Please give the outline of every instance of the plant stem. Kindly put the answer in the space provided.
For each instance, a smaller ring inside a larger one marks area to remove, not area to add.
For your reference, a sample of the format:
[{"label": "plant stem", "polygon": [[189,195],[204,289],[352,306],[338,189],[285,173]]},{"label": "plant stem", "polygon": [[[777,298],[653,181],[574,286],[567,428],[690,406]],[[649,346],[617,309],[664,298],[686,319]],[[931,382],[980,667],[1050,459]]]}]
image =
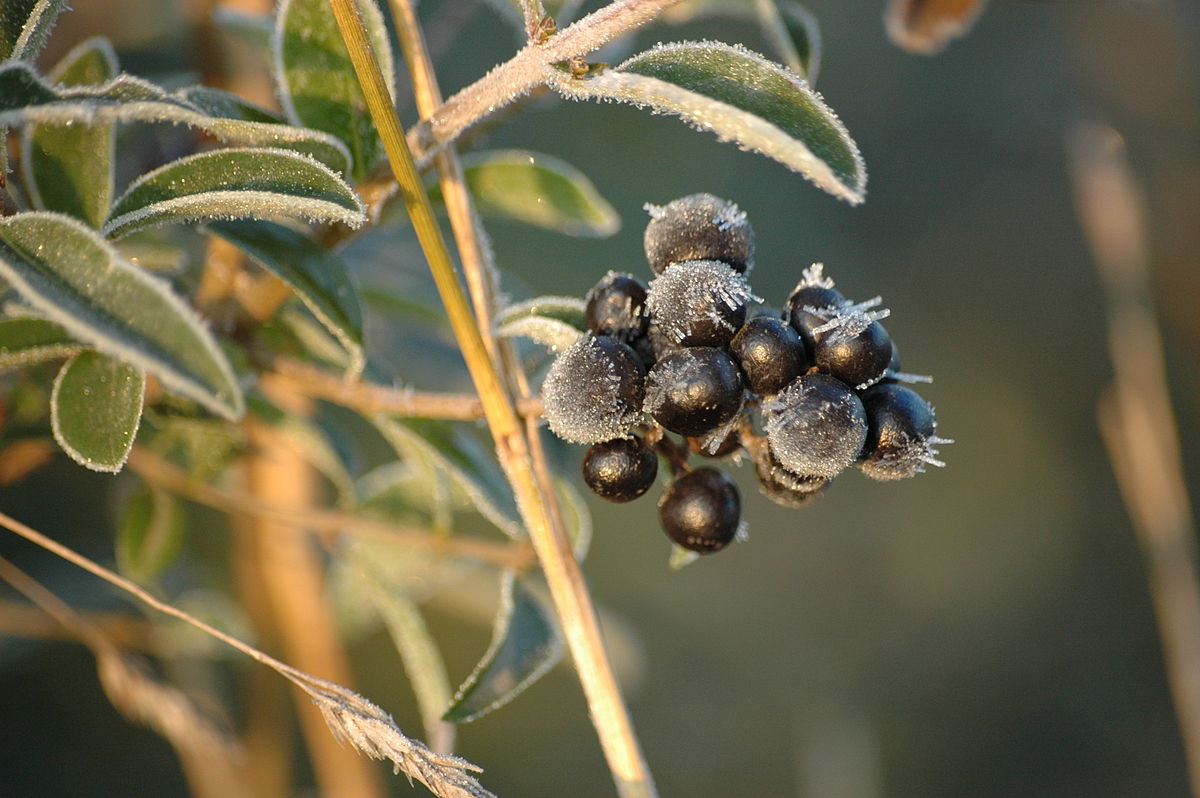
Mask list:
[{"label": "plant stem", "polygon": [[268,519],[292,528],[306,528],[318,533],[337,533],[430,550],[443,555],[460,557],[520,571],[532,566],[532,553],[526,544],[497,542],[460,536],[436,535],[424,530],[372,520],[348,513],[316,508],[301,509],[269,503],[249,494],[216,487],[191,478],[182,470],[144,449],[135,447],[130,456],[127,466],[147,482],[195,502],[227,513]]},{"label": "plant stem", "polygon": [[540,43],[532,42],[510,59],[450,98],[424,123],[414,128],[409,135],[409,146],[419,162],[427,160],[437,148],[453,141],[469,127],[546,81],[549,65],[592,52],[609,41],[651,20],[680,0],[616,0]]},{"label": "plant stem", "polygon": [[505,469],[540,562],[570,648],[606,758],[622,797],[655,796],[652,779],[642,756],[610,664],[604,650],[596,614],[567,537],[551,525],[518,416],[489,355],[454,271],[437,223],[353,0],[331,0],[331,5],[404,200],[483,406],[501,464]]}]

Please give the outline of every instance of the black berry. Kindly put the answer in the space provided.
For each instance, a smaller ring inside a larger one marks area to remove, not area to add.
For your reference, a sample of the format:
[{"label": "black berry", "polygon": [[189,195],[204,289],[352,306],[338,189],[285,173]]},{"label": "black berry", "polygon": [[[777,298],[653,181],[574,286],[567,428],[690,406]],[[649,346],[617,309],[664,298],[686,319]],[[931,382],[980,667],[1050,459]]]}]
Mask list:
[{"label": "black berry", "polygon": [[628,342],[644,334],[649,320],[646,308],[647,286],[631,274],[611,271],[590,290],[586,298],[585,321],[590,331],[597,335],[613,336],[623,341]]},{"label": "black berry", "polygon": [[687,436],[702,436],[734,418],[741,411],[743,391],[741,376],[737,366],[728,354],[719,349],[708,347],[692,347],[671,352],[661,357],[647,375],[645,410],[666,429]]},{"label": "black berry", "polygon": [[725,547],[736,535],[740,518],[740,496],[735,483],[723,472],[715,469],[701,468],[687,473],[679,477],[668,487],[659,503],[660,517],[663,529],[674,542],[687,549],[701,553],[711,553]]},{"label": "black berry", "polygon": [[838,379],[823,374],[811,374],[797,378],[763,407],[766,434],[771,451],[784,468],[796,475],[832,478],[856,460],[861,451],[867,434],[866,414],[862,403],[853,391]]},{"label": "black berry", "polygon": [[830,482],[830,478],[815,476],[804,476],[795,474],[783,467],[768,447],[762,447],[755,459],[755,467],[761,493],[775,503],[785,507],[796,509],[809,505],[822,495],[824,487]]},{"label": "black berry", "polygon": [[730,349],[740,364],[750,390],[761,395],[774,394],[808,369],[809,364],[802,340],[792,327],[773,317],[759,316],[747,321],[730,343]]},{"label": "black berry", "polygon": [[646,205],[652,218],[645,231],[644,242],[648,263],[655,274],[662,274],[672,263],[706,259],[723,261],[740,273],[746,273],[752,268],[755,248],[753,231],[743,212],[733,203],[702,192],[677,199],[664,206]]},{"label": "black berry", "polygon": [[822,371],[836,377],[851,386],[867,386],[882,378],[891,362],[893,349],[891,337],[879,322],[872,321],[856,335],[836,329],[815,335],[811,351],[815,365]]},{"label": "black berry", "polygon": [[728,343],[745,321],[748,301],[752,296],[743,277],[723,262],[712,260],[697,260],[674,264],[650,283],[647,306],[659,330],[673,343],[688,346],[718,346]]},{"label": "black berry", "polygon": [[657,475],[658,459],[654,452],[637,436],[593,444],[587,451],[582,462],[582,473],[585,482],[593,492],[601,497],[614,502],[628,502],[644,494],[653,483]]},{"label": "black berry", "polygon": [[611,440],[622,436],[639,420],[645,393],[644,368],[632,349],[614,338],[605,336],[584,336],[560,353],[550,368],[542,387],[545,415],[551,431],[568,442],[589,443]]},{"label": "black berry", "polygon": [[934,445],[948,441],[935,437],[936,421],[933,409],[921,396],[911,389],[899,384],[889,382],[871,387],[861,395],[868,421],[868,434],[858,466],[865,475],[878,480],[894,480],[911,477],[923,471],[926,464],[940,465]]}]

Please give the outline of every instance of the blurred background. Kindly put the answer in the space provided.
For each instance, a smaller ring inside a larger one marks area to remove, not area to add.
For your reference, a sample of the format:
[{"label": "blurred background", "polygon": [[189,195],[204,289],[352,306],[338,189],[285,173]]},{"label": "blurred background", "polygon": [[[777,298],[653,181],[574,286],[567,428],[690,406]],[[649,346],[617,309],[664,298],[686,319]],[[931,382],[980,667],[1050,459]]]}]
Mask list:
[{"label": "blurred background", "polygon": [[[644,750],[664,796],[798,796],[816,798],[1187,796],[1187,778],[1140,554],[1097,431],[1096,399],[1111,377],[1100,287],[1074,208],[1065,155],[1065,139],[1080,121],[1104,121],[1122,132],[1147,202],[1157,301],[1187,474],[1200,474],[1200,4],[1178,0],[993,0],[973,32],[935,59],[906,55],[885,38],[881,3],[809,0],[825,38],[818,87],[859,144],[869,170],[868,201],[858,209],[839,203],[772,161],[736,150],[673,120],[622,107],[536,99],[474,140],[475,146],[528,148],[562,157],[585,172],[621,214],[624,227],[609,240],[570,238],[505,223],[488,227],[509,295],[582,294],[610,268],[648,275],[641,252],[642,205],[704,190],[734,200],[747,212],[759,239],[754,292],[779,306],[806,265],[820,260],[850,298],[883,297],[906,370],[937,377],[920,391],[936,406],[947,466],[902,483],[873,483],[849,472],[809,509],[786,511],[757,494],[751,468],[738,469],[751,541],[675,573],[666,568],[668,549],[651,500],[620,506],[592,502],[596,533],[585,569],[596,599],[613,619],[611,634]],[[78,645],[0,638],[0,795],[184,795],[187,789],[168,745],[121,719],[98,690],[92,658]],[[460,729],[459,752],[485,768],[482,782],[500,796],[609,796],[614,793],[574,673],[560,666],[510,705]],[[60,19],[43,64],[91,34],[110,36],[126,70],[168,83],[199,72],[183,6],[158,0],[84,0]],[[0,508],[40,529],[57,530],[91,556],[110,561],[115,499],[129,488],[123,479],[89,474],[61,459],[0,495]],[[446,46],[438,57],[442,87],[448,95],[514,52],[518,39],[489,6],[429,0],[420,11]],[[384,634],[357,642],[353,652],[361,689],[415,733],[420,723],[403,674]],[[431,293],[422,260],[404,228],[356,243],[361,279]],[[10,538],[0,538],[0,552],[29,568],[79,607],[118,608],[123,602],[89,577]],[[452,602],[434,600],[429,611],[454,679],[465,677],[488,643],[487,614],[467,623]],[[413,363],[414,342],[379,324],[370,354],[418,387],[465,388],[463,375]],[[656,25],[637,34],[636,51],[659,41],[714,38],[767,50],[754,26],[703,19],[681,26]],[[562,445],[554,453],[574,478],[582,449]],[[192,545],[204,550],[206,529],[194,527]],[[389,782],[395,795],[411,794],[398,776]]]}]

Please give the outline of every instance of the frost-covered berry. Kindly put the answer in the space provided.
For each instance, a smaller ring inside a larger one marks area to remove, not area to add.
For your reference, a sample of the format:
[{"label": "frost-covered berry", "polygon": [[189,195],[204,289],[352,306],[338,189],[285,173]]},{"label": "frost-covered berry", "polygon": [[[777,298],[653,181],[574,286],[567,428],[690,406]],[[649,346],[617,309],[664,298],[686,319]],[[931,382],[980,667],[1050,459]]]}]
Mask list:
[{"label": "frost-covered berry", "polygon": [[658,468],[658,459],[655,453],[637,436],[593,444],[587,451],[582,462],[582,474],[585,482],[593,492],[601,497],[614,502],[628,502],[644,494],[654,482]]},{"label": "frost-covered berry", "polygon": [[834,281],[824,275],[824,266],[819,262],[802,271],[802,279],[796,284],[788,298],[785,308],[785,319],[790,319],[806,307],[821,308],[838,308],[849,304],[843,294],[834,288]]},{"label": "frost-covered berry", "polygon": [[550,368],[542,387],[545,416],[552,432],[565,440],[576,443],[591,443],[611,440],[622,436],[639,420],[645,393],[644,369],[633,350],[614,338],[605,336],[584,336],[560,353]]},{"label": "frost-covered berry", "polygon": [[740,273],[748,273],[752,267],[755,247],[753,230],[744,213],[733,203],[704,192],[679,198],[663,206],[645,205],[651,218],[644,235],[645,251],[649,265],[655,274],[662,274],[672,263],[706,259],[723,261]]},{"label": "frost-covered berry", "polygon": [[595,334],[613,336],[623,341],[628,342],[644,334],[649,320],[646,310],[647,287],[642,281],[630,274],[611,271],[589,291],[586,297],[585,321],[589,330]]},{"label": "frost-covered berry", "polygon": [[748,320],[730,342],[730,350],[737,359],[746,378],[747,386],[750,390],[761,395],[774,394],[808,369],[809,364],[802,340],[791,326],[774,317],[760,316]]},{"label": "frost-covered berry", "polygon": [[888,315],[887,310],[873,310],[880,302],[878,297],[866,302],[850,305],[820,307],[809,305],[791,309],[790,318],[791,325],[801,337],[813,362],[822,372],[830,374],[850,385],[864,388],[883,378],[891,360],[893,351],[891,337],[877,320]]},{"label": "frost-covered berry", "polygon": [[911,477],[923,471],[925,465],[944,466],[937,458],[937,445],[951,442],[936,436],[936,418],[932,407],[916,392],[902,385],[890,382],[871,387],[861,395],[868,421],[868,434],[858,466],[866,476],[879,480],[894,480]]},{"label": "frost-covered berry", "polygon": [[823,489],[831,480],[826,477],[797,475],[783,467],[767,446],[763,447],[755,459],[755,467],[761,493],[773,502],[782,506],[795,509],[809,505],[823,494]]},{"label": "frost-covered berry", "polygon": [[748,301],[753,298],[745,279],[725,263],[714,260],[696,260],[674,264],[650,283],[647,307],[659,329],[669,340],[684,346],[718,346],[728,343],[745,321]]},{"label": "frost-covered berry", "polygon": [[664,428],[685,436],[703,436],[734,418],[742,408],[743,387],[740,372],[730,356],[720,349],[709,347],[692,347],[675,351],[662,356],[647,376],[645,410]]},{"label": "frost-covered berry", "polygon": [[821,374],[811,374],[797,378],[763,407],[764,426],[770,449],[782,466],[796,475],[832,478],[856,460],[861,451],[867,435],[866,414],[862,403],[852,390],[836,378]]},{"label": "frost-covered berry", "polygon": [[740,520],[741,500],[736,485],[725,473],[717,469],[701,468],[689,472],[676,479],[665,491],[659,503],[660,519],[663,529],[674,542],[687,549],[701,553],[710,553],[722,549],[736,537]]}]

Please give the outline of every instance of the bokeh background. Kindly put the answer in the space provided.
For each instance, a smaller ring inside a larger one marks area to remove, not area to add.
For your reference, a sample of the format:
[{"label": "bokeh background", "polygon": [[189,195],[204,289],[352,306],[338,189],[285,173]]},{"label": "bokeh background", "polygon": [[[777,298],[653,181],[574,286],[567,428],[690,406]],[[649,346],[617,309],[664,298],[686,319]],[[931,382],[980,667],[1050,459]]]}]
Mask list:
[{"label": "bokeh background", "polygon": [[[922,392],[936,405],[948,466],[902,484],[870,483],[851,472],[810,509],[786,511],[757,496],[749,468],[739,470],[751,540],[675,573],[651,501],[592,507],[597,529],[585,573],[612,626],[631,710],[663,796],[799,796],[817,798],[1184,796],[1187,782],[1140,555],[1097,432],[1095,401],[1110,378],[1100,289],[1072,204],[1064,140],[1081,120],[1103,120],[1122,132],[1147,199],[1156,295],[1187,473],[1200,474],[1200,4],[1179,0],[994,0],[973,33],[934,59],[905,55],[885,39],[879,1],[810,0],[824,33],[825,55],[818,86],[860,145],[870,172],[867,204],[855,209],[835,201],[773,162],[719,143],[672,120],[617,106],[537,100],[475,140],[477,146],[527,148],[557,155],[584,170],[624,217],[623,229],[609,240],[575,239],[501,223],[489,226],[509,294],[582,294],[609,268],[647,274],[641,254],[642,205],[704,190],[738,201],[758,231],[754,291],[778,305],[809,263],[820,260],[851,298],[883,297],[906,370],[937,376]],[[0,795],[185,795],[186,787],[167,744],[120,719],[99,692],[89,655],[74,645],[0,638]],[[501,796],[606,796],[614,794],[573,672],[560,666],[512,704],[460,730],[460,751],[485,768],[484,784]],[[163,81],[197,69],[184,7],[158,0],[80,0],[56,28],[47,62],[89,34],[110,35],[126,69]],[[0,494],[5,511],[109,560],[116,500],[129,483],[57,463]],[[430,34],[448,43],[439,58],[444,90],[458,89],[513,52],[517,39],[488,6],[429,0],[421,16],[443,26]],[[420,725],[395,655],[380,634],[353,649],[362,689],[414,732]],[[403,231],[359,246],[361,276],[429,291],[420,258]],[[0,548],[82,606],[121,607],[120,599],[70,567],[4,539]],[[466,621],[450,602],[434,602],[430,611],[455,679],[465,677],[487,643],[487,621]],[[462,387],[462,376],[413,363],[410,343],[380,326],[372,353],[417,386]],[[752,26],[712,20],[642,30],[635,43],[714,37],[767,49]],[[564,471],[574,474],[581,450],[558,448]],[[394,778],[394,795],[410,794],[403,778]]]}]

